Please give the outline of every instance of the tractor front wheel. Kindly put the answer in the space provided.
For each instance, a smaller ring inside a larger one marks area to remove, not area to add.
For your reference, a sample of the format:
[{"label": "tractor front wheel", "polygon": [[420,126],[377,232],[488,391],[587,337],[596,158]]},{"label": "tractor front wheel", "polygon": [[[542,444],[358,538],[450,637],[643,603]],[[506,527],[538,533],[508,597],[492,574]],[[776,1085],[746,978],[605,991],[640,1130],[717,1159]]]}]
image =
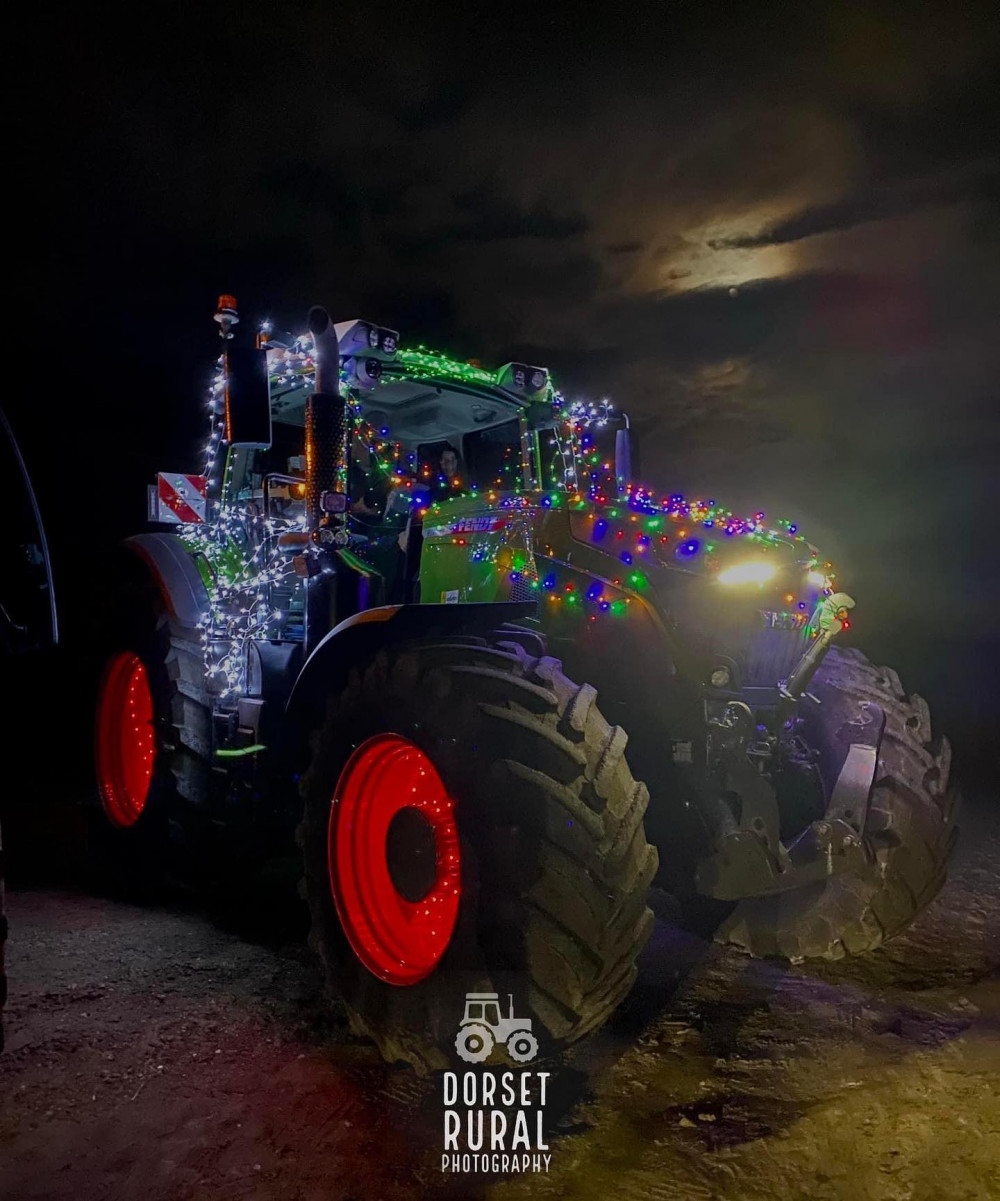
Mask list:
[{"label": "tractor front wheel", "polygon": [[626,734],[600,716],[592,686],[572,684],[534,631],[512,626],[486,637],[456,636],[387,648],[330,698],[313,734],[311,764],[301,781],[305,813],[300,833],[315,947],[323,960],[329,990],[344,1001],[354,1030],[371,1037],[388,1060],[405,1060],[422,1069],[448,1066],[468,992],[493,992],[513,998],[514,1015],[532,1018],[533,1029],[551,1043],[568,1043],[603,1023],[633,985],[637,957],[653,927],[646,897],[658,860],[642,829],[649,792],[633,779],[624,757]]},{"label": "tractor front wheel", "polygon": [[858,650],[830,650],[811,688],[822,704],[814,713],[810,740],[819,747],[839,738],[838,730],[849,730],[867,703],[877,704],[887,717],[861,837],[867,863],[866,871],[835,875],[826,880],[785,893],[742,900],[716,936],[754,955],[784,957],[794,961],[812,958],[836,959],[872,950],[903,929],[933,900],[943,884],[956,833],[957,788],[949,784],[950,750],[946,737],[932,738],[929,707],[920,696],[905,692],[895,671],[871,664]]}]

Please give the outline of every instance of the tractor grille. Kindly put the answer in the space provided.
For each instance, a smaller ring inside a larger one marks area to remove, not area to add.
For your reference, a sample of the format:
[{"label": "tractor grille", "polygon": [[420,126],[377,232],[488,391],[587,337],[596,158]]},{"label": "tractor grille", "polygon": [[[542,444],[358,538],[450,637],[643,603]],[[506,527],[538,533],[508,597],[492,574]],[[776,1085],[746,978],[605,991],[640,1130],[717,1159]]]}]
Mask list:
[{"label": "tractor grille", "polygon": [[532,588],[530,579],[521,576],[516,580],[512,581],[510,587],[510,601],[520,603],[530,603],[534,606],[531,616],[538,617],[539,593],[538,587]]},{"label": "tractor grille", "polygon": [[761,611],[762,627],[750,635],[746,648],[745,685],[761,687],[773,686],[789,676],[808,645],[804,617],[800,624],[784,626],[780,620],[788,615]]}]

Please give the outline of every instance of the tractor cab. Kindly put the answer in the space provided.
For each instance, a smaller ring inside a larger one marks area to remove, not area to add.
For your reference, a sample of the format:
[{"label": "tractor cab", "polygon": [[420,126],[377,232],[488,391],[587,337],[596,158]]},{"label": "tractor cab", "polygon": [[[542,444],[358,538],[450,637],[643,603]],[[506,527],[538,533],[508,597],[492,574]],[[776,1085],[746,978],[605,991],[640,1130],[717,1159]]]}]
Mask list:
[{"label": "tractor cab", "polygon": [[[547,369],[512,362],[495,372],[424,350],[401,351],[397,333],[359,320],[336,324],[342,382],[354,417],[350,469],[355,483],[389,484],[419,498],[432,500],[479,490],[509,491],[543,484],[544,469],[539,434],[547,424],[551,430],[553,390]],[[289,442],[303,444],[306,400],[313,388],[312,346],[300,339],[286,344],[266,343],[272,417],[275,426],[274,441],[278,459],[289,456]]]},{"label": "tractor cab", "polygon": [[[565,469],[555,438],[554,394],[548,369],[514,362],[494,371],[420,348],[401,349],[397,332],[364,320],[334,324],[341,394],[345,396],[349,427],[338,489],[343,495],[345,537],[336,554],[364,578],[364,606],[419,600],[424,515],[452,500],[474,512],[500,496],[560,486]],[[309,544],[306,431],[308,402],[315,393],[317,348],[309,336],[280,342],[266,329],[258,337],[257,360],[266,362],[266,393],[259,378],[233,389],[233,377],[243,366],[231,351],[225,391],[227,460],[216,502],[242,558],[273,565],[261,581],[261,612],[268,612],[267,637],[297,638],[305,631],[302,556]],[[427,600],[467,599],[464,589],[440,588],[435,580]],[[252,395],[268,407],[267,421],[250,409]],[[244,402],[241,410],[231,405],[231,391]],[[479,586],[483,599],[504,599]]]},{"label": "tractor cab", "polygon": [[461,1023],[462,1027],[471,1023],[483,1023],[491,1027],[497,1027],[500,1023],[499,997],[497,993],[471,993],[466,996],[465,1010]]}]

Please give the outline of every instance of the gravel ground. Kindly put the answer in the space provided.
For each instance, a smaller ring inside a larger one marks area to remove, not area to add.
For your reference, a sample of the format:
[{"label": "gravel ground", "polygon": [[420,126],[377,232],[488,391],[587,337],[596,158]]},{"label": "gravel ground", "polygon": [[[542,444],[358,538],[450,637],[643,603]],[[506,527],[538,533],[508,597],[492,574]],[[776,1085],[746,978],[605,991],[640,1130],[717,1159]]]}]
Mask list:
[{"label": "gravel ground", "polygon": [[178,899],[150,908],[53,888],[10,892],[8,1050],[0,1061],[0,1195],[24,1201],[264,1199],[283,1201],[389,1201],[414,1197],[718,1199],[848,1198],[852,1201],[933,1201],[1000,1197],[1000,840],[996,807],[968,812],[947,889],[913,928],[888,947],[860,961],[796,968],[750,960],[681,932],[664,910],[644,959],[641,982],[613,1023],[556,1067],[546,1112],[552,1158],[549,1173],[503,1178],[441,1174],[441,1082],[386,1065],[318,1000],[319,980],[309,955],[289,930],[266,945],[252,941],[208,902]]}]

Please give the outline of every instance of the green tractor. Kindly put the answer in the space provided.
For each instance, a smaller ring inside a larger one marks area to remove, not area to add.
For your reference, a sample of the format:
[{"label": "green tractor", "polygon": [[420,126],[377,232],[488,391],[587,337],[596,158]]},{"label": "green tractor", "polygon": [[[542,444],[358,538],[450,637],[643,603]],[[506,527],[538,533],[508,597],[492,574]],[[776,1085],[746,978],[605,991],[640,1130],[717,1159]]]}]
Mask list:
[{"label": "green tractor", "polygon": [[947,740],[933,737],[925,701],[904,691],[895,673],[835,644],[854,603],[798,528],[635,486],[629,422],[605,404],[567,403],[544,368],[516,362],[494,371],[400,344],[397,332],[361,320],[335,324],[316,307],[302,336],[280,340],[264,324],[251,345],[239,345],[235,299],[222,296],[217,314],[223,346],[209,395],[210,435],[200,475],[161,473],[148,498],[152,530],[125,542],[105,597],[95,751],[107,846],[116,862],[145,873],[156,860],[252,872],[270,850],[297,839],[313,935],[330,990],[387,1057],[430,1068],[449,1064],[466,994],[506,994],[550,1051],[600,1027],[628,993],[654,922],[648,901],[654,884],[676,898],[676,907],[749,954],[799,960],[863,953],[906,926],[940,889],[955,829]]}]

